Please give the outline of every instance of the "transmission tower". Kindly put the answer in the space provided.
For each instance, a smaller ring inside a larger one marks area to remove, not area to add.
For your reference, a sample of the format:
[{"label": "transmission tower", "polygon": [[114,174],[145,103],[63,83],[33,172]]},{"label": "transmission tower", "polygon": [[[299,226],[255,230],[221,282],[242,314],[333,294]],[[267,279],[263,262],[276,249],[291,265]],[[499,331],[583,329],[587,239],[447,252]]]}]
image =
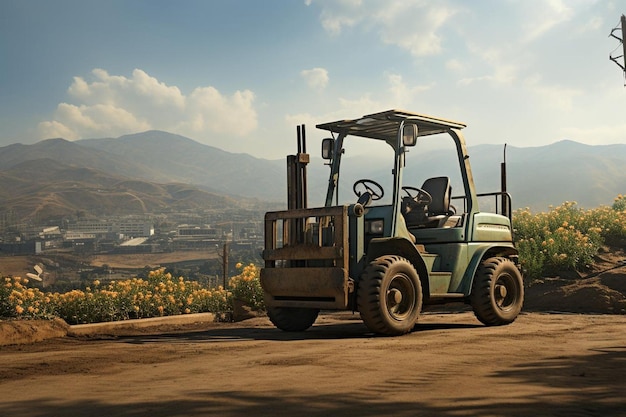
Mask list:
[{"label": "transmission tower", "polygon": [[[621,42],[621,48],[620,48],[619,44],[609,55],[609,59],[617,64],[621,68],[624,75],[625,82],[624,85],[626,86],[626,24],[626,15],[621,16],[620,24],[612,30],[609,36],[614,38]],[[622,55],[616,56],[612,55],[621,49]],[[621,32],[621,38],[614,33]]]}]

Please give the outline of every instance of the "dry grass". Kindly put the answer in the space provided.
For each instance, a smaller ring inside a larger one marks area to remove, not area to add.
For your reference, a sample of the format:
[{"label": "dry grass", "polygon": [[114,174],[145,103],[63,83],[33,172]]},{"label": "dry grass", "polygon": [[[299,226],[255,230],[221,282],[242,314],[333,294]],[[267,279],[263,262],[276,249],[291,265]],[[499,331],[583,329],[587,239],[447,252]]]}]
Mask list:
[{"label": "dry grass", "polygon": [[29,256],[2,256],[0,259],[0,276],[25,276],[26,273],[30,272],[34,272],[33,269],[34,263]]},{"label": "dry grass", "polygon": [[[179,252],[147,254],[124,254],[98,255],[85,259],[80,259],[87,262],[94,267],[100,267],[106,264],[112,268],[121,269],[139,269],[149,266],[153,269],[160,265],[186,261],[217,259],[218,255],[216,251],[177,251]],[[0,276],[25,276],[26,273],[33,272],[33,266],[38,263],[42,263],[42,258],[55,259],[54,255],[45,254],[40,256],[0,256]],[[61,257],[68,258],[67,254],[57,256],[56,260],[59,262]]]},{"label": "dry grass", "polygon": [[145,254],[115,254],[97,255],[92,258],[90,262],[91,266],[100,267],[105,264],[113,268],[125,269],[142,268],[146,266],[155,267],[167,263],[173,263],[186,261],[216,259],[218,255],[216,251],[211,251],[182,251],[167,253]]}]

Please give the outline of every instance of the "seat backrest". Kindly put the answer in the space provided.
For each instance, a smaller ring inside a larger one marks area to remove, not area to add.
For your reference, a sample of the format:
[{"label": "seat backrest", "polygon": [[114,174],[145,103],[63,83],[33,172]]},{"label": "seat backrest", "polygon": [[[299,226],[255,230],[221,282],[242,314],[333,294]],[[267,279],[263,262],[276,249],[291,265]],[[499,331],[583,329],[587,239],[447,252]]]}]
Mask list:
[{"label": "seat backrest", "polygon": [[432,202],[428,206],[428,216],[445,215],[449,215],[451,186],[449,177],[435,177],[425,180],[421,188],[432,196]]}]

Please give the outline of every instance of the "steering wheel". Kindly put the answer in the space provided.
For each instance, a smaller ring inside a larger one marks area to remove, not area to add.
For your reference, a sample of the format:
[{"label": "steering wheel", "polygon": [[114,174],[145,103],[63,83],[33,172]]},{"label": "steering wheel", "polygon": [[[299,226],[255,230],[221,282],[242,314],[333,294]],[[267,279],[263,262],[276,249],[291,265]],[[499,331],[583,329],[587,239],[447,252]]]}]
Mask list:
[{"label": "steering wheel", "polygon": [[[362,179],[355,182],[353,186],[353,190],[357,197],[361,197],[368,193],[371,200],[373,201],[380,200],[384,195],[384,191],[381,185],[374,181],[369,179]],[[357,189],[359,185],[363,185],[364,191],[360,191]]]},{"label": "steering wheel", "polygon": [[426,191],[420,188],[409,186],[404,186],[401,190],[405,191],[409,198],[410,198],[420,205],[429,205],[432,201],[432,196]]}]

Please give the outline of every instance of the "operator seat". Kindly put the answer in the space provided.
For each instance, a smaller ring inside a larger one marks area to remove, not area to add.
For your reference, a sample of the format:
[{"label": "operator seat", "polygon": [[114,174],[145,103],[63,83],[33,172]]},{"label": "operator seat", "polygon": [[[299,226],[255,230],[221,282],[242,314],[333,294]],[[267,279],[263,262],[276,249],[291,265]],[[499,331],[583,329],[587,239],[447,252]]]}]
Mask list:
[{"label": "operator seat", "polygon": [[450,197],[452,190],[449,177],[433,177],[426,180],[422,186],[421,189],[427,192],[432,197],[432,201],[424,206],[414,206],[404,212],[409,228],[455,227],[458,221],[457,215],[451,218],[455,213],[455,211],[450,205]]},{"label": "operator seat", "polygon": [[433,222],[439,223],[440,220],[452,214],[450,210],[450,199],[451,189],[449,177],[440,177],[427,178],[421,188],[432,196],[432,202],[428,204],[426,213],[428,223]]}]

